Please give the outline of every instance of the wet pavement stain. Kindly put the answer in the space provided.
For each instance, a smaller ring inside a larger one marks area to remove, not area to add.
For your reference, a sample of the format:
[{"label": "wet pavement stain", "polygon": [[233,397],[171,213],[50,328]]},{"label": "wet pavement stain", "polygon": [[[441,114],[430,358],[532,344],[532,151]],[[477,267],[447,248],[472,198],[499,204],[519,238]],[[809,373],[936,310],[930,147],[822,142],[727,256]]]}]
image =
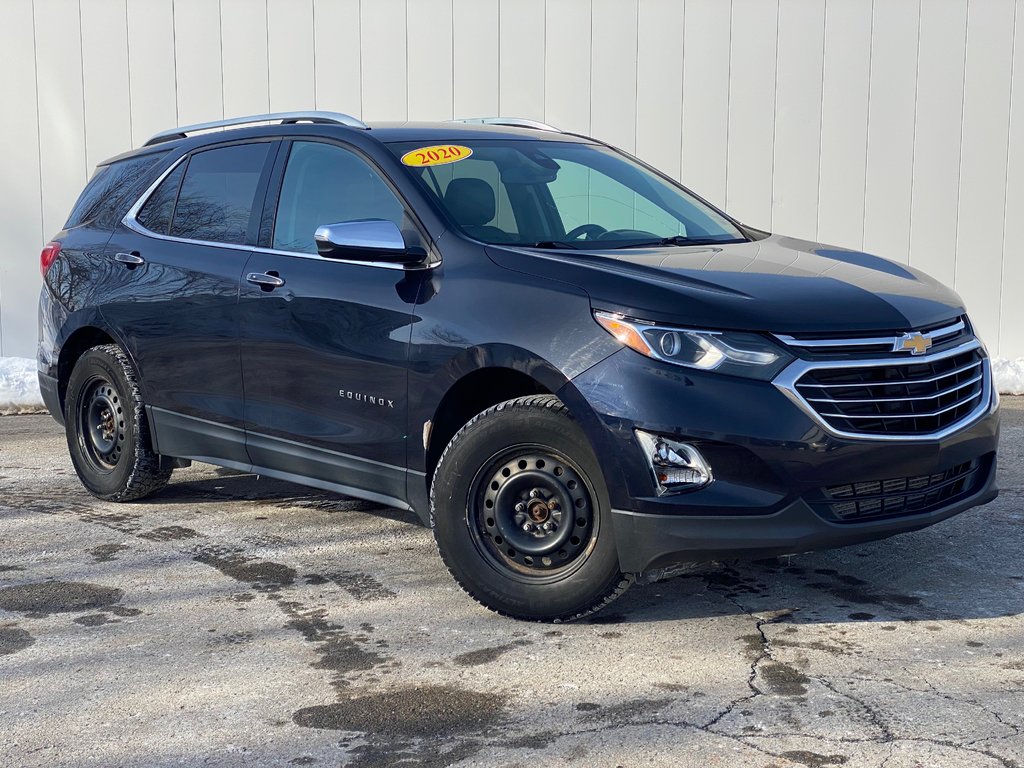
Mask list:
[{"label": "wet pavement stain", "polygon": [[772,661],[762,664],[759,668],[759,679],[763,680],[770,692],[778,695],[793,697],[806,695],[810,678],[787,664]]},{"label": "wet pavement stain", "polygon": [[288,618],[288,627],[301,633],[306,641],[316,644],[315,650],[320,658],[312,667],[333,671],[338,676],[333,684],[340,688],[349,685],[342,677],[349,673],[372,669],[389,661],[386,657],[374,651],[366,649],[340,626],[326,619],[326,609],[309,608],[298,602],[278,599],[278,605]]},{"label": "wet pavement stain", "polygon": [[125,606],[116,605],[109,607],[108,611],[113,614],[122,617],[130,617],[137,616],[143,613],[142,609],[123,607]]},{"label": "wet pavement stain", "polygon": [[477,666],[489,663],[495,661],[503,655],[519,647],[531,645],[531,641],[525,640],[518,640],[511,643],[477,650],[464,653],[455,656],[452,660],[456,665],[467,667]]},{"label": "wet pavement stain", "polygon": [[361,601],[371,601],[395,598],[397,593],[384,585],[372,575],[364,573],[343,571],[335,574],[327,574],[327,578],[339,586],[355,599]]},{"label": "wet pavement stain", "polygon": [[173,526],[160,527],[137,534],[138,538],[154,541],[172,541],[203,537],[202,534],[190,528],[175,525]]},{"label": "wet pavement stain", "polygon": [[0,565],[0,573],[4,572],[23,571],[25,570],[24,567],[15,565]]},{"label": "wet pavement stain", "polygon": [[78,613],[112,606],[122,601],[124,594],[120,589],[79,582],[48,581],[29,584],[0,588],[0,609],[27,614],[33,617],[40,617],[56,613]]},{"label": "wet pavement stain", "polygon": [[73,623],[88,627],[96,627],[111,623],[118,623],[117,619],[111,619],[106,615],[101,613],[84,615],[73,619]]},{"label": "wet pavement stain", "polygon": [[254,559],[243,555],[239,551],[218,547],[207,547],[196,550],[193,560],[215,568],[225,575],[238,581],[250,583],[255,589],[262,591],[276,591],[293,585],[297,577],[295,569],[279,563]]},{"label": "wet pavement stain", "polygon": [[848,757],[840,754],[833,754],[825,755],[809,751],[801,750],[794,750],[781,753],[781,756],[791,761],[800,763],[811,768],[823,768],[826,766],[842,765],[848,762]]},{"label": "wet pavement stain", "polygon": [[126,546],[118,543],[110,543],[96,546],[86,550],[86,553],[90,555],[96,563],[111,562],[117,559],[116,555],[120,552],[130,549]]},{"label": "wet pavement stain", "polygon": [[35,642],[35,638],[26,630],[13,626],[0,627],[0,656],[13,654],[23,650],[29,647]]},{"label": "wet pavement stain", "polygon": [[450,685],[435,685],[353,695],[341,699],[334,703],[303,708],[294,713],[293,722],[302,727],[367,733],[385,743],[394,737],[442,739],[446,737],[480,732],[500,722],[504,717],[507,698],[504,694],[481,693]]}]

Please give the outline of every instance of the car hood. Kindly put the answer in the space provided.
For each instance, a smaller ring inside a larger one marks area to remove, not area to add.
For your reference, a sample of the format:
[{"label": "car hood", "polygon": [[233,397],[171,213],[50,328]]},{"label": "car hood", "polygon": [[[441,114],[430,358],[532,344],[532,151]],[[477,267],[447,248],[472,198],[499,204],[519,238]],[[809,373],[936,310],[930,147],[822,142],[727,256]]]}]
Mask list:
[{"label": "car hood", "polygon": [[710,246],[643,248],[593,251],[547,250],[489,247],[488,254],[499,265],[543,278],[575,284],[589,293],[593,307],[643,319],[700,328],[777,332],[781,333],[909,330],[937,324],[964,313],[963,302],[957,294],[918,270],[869,254],[776,235],[758,241]]}]

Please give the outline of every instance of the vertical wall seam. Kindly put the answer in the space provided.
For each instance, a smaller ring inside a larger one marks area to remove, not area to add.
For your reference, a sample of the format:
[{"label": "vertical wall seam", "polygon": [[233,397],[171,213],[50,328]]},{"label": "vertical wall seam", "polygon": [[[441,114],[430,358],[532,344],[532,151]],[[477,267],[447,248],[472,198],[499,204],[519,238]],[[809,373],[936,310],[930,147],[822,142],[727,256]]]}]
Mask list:
[{"label": "vertical wall seam", "polygon": [[41,127],[42,119],[39,92],[40,94],[39,81],[38,54],[37,23],[35,9],[35,0],[31,0],[33,35],[33,64],[35,83],[36,111],[37,147],[39,173],[40,233],[40,244],[45,243],[48,236],[45,228],[43,178]]},{"label": "vertical wall seam", "polygon": [[862,203],[861,249],[864,250],[866,233],[868,182],[870,151],[871,96],[873,67],[874,25],[874,16],[875,4],[872,0],[871,7],[869,30],[868,65],[868,75],[864,145],[865,149],[863,190]]},{"label": "vertical wall seam", "polygon": [[271,0],[264,0],[264,16],[265,28],[266,48],[267,54],[266,58],[267,64],[266,68],[267,74],[267,107],[268,113],[272,111],[272,96],[271,59],[270,31],[270,4]]},{"label": "vertical wall seam", "polygon": [[685,126],[686,122],[685,99],[686,91],[685,84],[686,62],[686,48],[685,44],[686,26],[686,14],[689,3],[684,2],[682,6],[682,23],[680,31],[680,46],[681,50],[680,69],[680,117],[679,160],[676,177],[679,182],[683,184],[683,162],[685,139]]},{"label": "vertical wall seam", "polygon": [[[640,22],[640,4],[642,0],[636,0],[636,9],[634,18],[635,26],[634,57],[634,73],[633,77],[634,87],[634,109],[633,132],[633,145],[631,149],[632,154],[637,155],[638,147],[639,103],[639,88],[637,87],[639,75],[639,44]],[[636,226],[635,221],[635,207],[634,210],[634,227]]]},{"label": "vertical wall seam", "polygon": [[133,112],[132,103],[133,105],[130,70],[131,72],[131,54],[130,33],[128,15],[128,0],[123,0],[124,9],[125,31],[126,73],[128,101],[129,146],[134,147]]},{"label": "vertical wall seam", "polygon": [[916,157],[919,104],[919,84],[921,73],[921,37],[923,10],[921,0],[918,0],[918,13],[917,44],[915,62],[915,73],[914,106],[912,136],[910,194],[908,220],[907,245],[907,263],[912,265],[913,261],[912,245],[913,241],[914,203],[915,180],[916,174]]},{"label": "vertical wall seam", "polygon": [[969,34],[971,1],[967,0],[964,30],[964,61],[962,79],[961,108],[956,187],[956,208],[954,241],[953,289],[957,288],[957,281],[959,256],[961,201],[961,187],[963,166],[964,129],[966,109],[966,85],[969,62]]},{"label": "vertical wall seam", "polygon": [[177,61],[176,28],[176,10],[174,0],[171,0],[171,10],[172,22],[171,26],[172,40],[172,64],[174,72],[175,108],[175,124],[180,126],[179,91]]},{"label": "vertical wall seam", "polygon": [[542,49],[542,69],[541,88],[542,94],[541,107],[541,118],[545,123],[547,119],[546,104],[547,63],[547,0],[543,0]]},{"label": "vertical wall seam", "polygon": [[404,31],[405,53],[405,81],[406,97],[405,101],[406,109],[406,120],[410,119],[410,97],[409,76],[409,52],[408,45],[409,37],[408,33],[409,27],[409,17],[408,12],[409,4],[409,0],[405,0],[404,5]]},{"label": "vertical wall seam", "polygon": [[1012,26],[1010,69],[1010,77],[1008,97],[1008,115],[1004,188],[1003,220],[1002,225],[1000,270],[998,294],[995,351],[999,353],[1002,334],[1003,289],[1005,284],[1007,255],[1006,244],[1006,235],[1009,193],[1010,173],[1010,142],[1012,138],[1014,94],[1014,76],[1017,51],[1016,47],[1017,17],[1019,2],[1014,2],[1014,8]]},{"label": "vertical wall seam", "polygon": [[724,202],[723,207],[725,211],[730,211],[729,194],[730,162],[730,138],[731,116],[732,68],[732,51],[734,0],[729,0],[728,58],[727,69],[726,102],[726,124],[725,147],[725,181],[723,193]]},{"label": "vertical wall seam", "polygon": [[769,231],[774,231],[775,178],[778,107],[778,85],[780,28],[781,20],[781,2],[776,0],[776,17],[775,60],[773,78],[772,138],[771,143],[771,160],[769,204]]},{"label": "vertical wall seam", "polygon": [[362,79],[362,61],[363,57],[362,50],[362,0],[357,0],[357,14],[358,44],[358,70],[359,92],[359,115],[360,119],[364,119],[364,89]]},{"label": "vertical wall seam", "polygon": [[85,179],[88,180],[89,176],[89,157],[88,124],[85,90],[85,79],[84,54],[85,42],[83,38],[82,9],[81,0],[79,0],[78,6],[79,26],[80,60],[80,70],[82,94],[83,124],[83,142],[85,169]]},{"label": "vertical wall seam", "polygon": [[218,0],[218,31],[219,53],[221,81],[221,97],[220,101],[221,105],[222,119],[224,118],[226,112],[224,83],[225,79],[224,56],[224,43],[223,0]]},{"label": "vertical wall seam", "polygon": [[[316,22],[316,0],[310,0],[311,18],[310,41],[312,53],[313,85],[313,109],[319,109],[318,102],[317,75],[317,51],[315,31],[317,27]],[[268,61],[269,59],[269,47],[268,49]],[[269,81],[269,72],[268,74],[268,83]]]},{"label": "vertical wall seam", "polygon": [[824,107],[827,29],[827,14],[829,5],[826,1],[823,6],[822,36],[821,47],[821,86],[819,96],[819,120],[818,145],[816,169],[816,188],[814,226],[814,238],[817,242],[820,238],[820,206],[822,153],[824,130]]}]

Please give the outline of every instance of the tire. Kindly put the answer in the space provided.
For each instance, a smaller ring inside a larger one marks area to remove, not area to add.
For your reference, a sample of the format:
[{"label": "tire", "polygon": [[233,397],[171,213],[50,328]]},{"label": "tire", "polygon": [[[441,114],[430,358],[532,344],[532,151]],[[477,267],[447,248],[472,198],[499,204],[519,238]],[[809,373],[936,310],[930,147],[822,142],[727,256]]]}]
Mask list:
[{"label": "tire", "polygon": [[620,572],[613,534],[608,493],[600,466],[586,437],[558,397],[537,394],[508,401],[485,410],[460,429],[443,452],[431,483],[431,524],[442,560],[459,585],[480,604],[504,616],[533,621],[567,621],[593,614],[627,590],[632,580]]},{"label": "tire", "polygon": [[77,362],[68,381],[65,411],[66,437],[73,465],[82,483],[91,494],[103,500],[121,502],[137,500],[163,489],[170,479],[172,467],[162,468],[160,458],[153,450],[137,376],[128,356],[117,345],[106,345],[89,349]]}]

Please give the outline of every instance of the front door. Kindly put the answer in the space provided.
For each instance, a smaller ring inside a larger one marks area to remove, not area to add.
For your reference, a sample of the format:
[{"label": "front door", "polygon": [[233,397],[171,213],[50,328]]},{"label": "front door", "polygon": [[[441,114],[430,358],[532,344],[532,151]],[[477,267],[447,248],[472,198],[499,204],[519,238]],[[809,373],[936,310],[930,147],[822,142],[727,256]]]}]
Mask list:
[{"label": "front door", "polygon": [[401,268],[353,263],[318,257],[313,235],[319,225],[370,218],[392,220],[411,238],[418,237],[400,201],[369,163],[348,149],[320,140],[292,142],[275,201],[267,204],[276,210],[267,248],[257,249],[247,263],[240,293],[242,360],[248,453],[255,467],[273,470],[280,476],[319,480],[324,485],[388,503],[401,503],[406,495],[407,364],[413,305],[405,272]]}]

